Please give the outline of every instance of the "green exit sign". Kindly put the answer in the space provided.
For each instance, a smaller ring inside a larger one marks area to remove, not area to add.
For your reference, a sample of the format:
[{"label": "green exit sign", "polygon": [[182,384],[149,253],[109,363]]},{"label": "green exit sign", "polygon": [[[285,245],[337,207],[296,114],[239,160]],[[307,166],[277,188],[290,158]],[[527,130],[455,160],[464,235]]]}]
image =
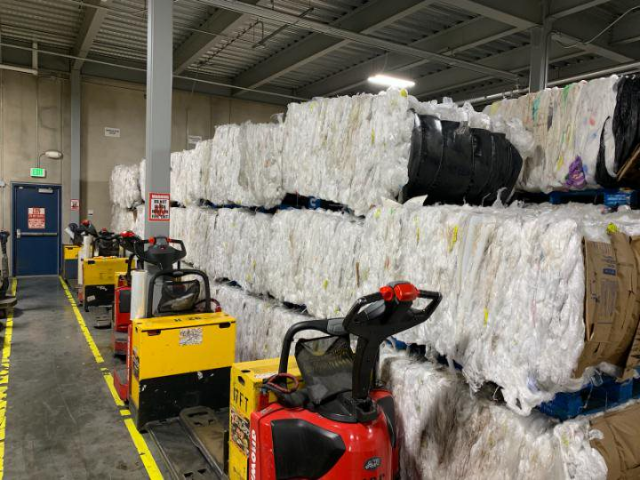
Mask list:
[{"label": "green exit sign", "polygon": [[42,178],[46,177],[46,170],[43,168],[31,168],[30,171],[30,176],[33,177],[38,178]]}]

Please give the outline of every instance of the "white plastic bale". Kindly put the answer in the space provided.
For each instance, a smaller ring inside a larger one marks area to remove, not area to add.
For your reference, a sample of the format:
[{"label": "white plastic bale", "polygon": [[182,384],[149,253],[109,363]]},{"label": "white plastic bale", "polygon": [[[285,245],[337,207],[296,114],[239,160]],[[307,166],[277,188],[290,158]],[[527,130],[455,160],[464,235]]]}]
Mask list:
[{"label": "white plastic bale", "polygon": [[170,158],[170,186],[171,200],[175,201],[183,205],[186,205],[187,187],[186,177],[188,174],[189,164],[189,155],[183,151],[181,152],[172,152]]},{"label": "white plastic bale", "polygon": [[[213,278],[234,280],[253,293],[269,294],[279,300],[305,306],[311,316],[327,318],[344,314],[358,296],[371,293],[387,282],[403,279],[414,282],[419,288],[440,291],[445,298],[429,322],[400,335],[401,340],[429,345],[465,367],[465,375],[474,388],[491,381],[501,386],[508,405],[519,413],[528,414],[534,406],[551,399],[556,392],[579,389],[584,379],[572,376],[584,344],[584,281],[583,238],[607,241],[606,228],[611,222],[628,235],[640,233],[640,221],[636,211],[603,216],[596,206],[476,207],[399,205],[391,202],[371,211],[363,221],[340,213],[302,210],[280,211],[274,215],[258,214],[240,209],[223,209],[207,222],[206,243],[208,272]],[[184,228],[194,230],[194,219]]]},{"label": "white plastic bale", "polygon": [[373,205],[379,204],[385,198],[396,198],[401,189],[409,181],[407,172],[413,117],[409,109],[406,91],[390,90],[378,95],[360,95],[327,99],[318,98],[306,103],[289,104],[285,123],[284,144],[282,159],[282,172],[285,191],[335,201],[348,206],[361,215]]},{"label": "white plastic bale", "polygon": [[146,202],[146,160],[143,158],[139,164],[139,186],[141,194],[142,200]]},{"label": "white plastic bale", "polygon": [[111,210],[112,211],[112,215],[110,227],[110,231],[118,233],[126,231],[134,230],[135,226],[135,214],[133,210],[121,208],[114,205]]},{"label": "white plastic bale", "polygon": [[[236,319],[236,361],[246,361],[279,357],[282,346],[282,340],[288,328],[293,324],[311,319],[309,317],[286,308],[281,307],[277,302],[249,295],[239,288],[221,284],[212,284],[212,296],[220,302],[223,311]],[[311,338],[311,334],[304,337]]]},{"label": "white plastic bale", "polygon": [[238,142],[240,157],[240,164],[237,179],[238,186],[247,192],[244,205],[255,205],[270,208],[280,204],[285,193],[282,187],[282,177],[281,154],[284,130],[282,124],[255,124],[248,122],[240,126]]},{"label": "white plastic bale", "polygon": [[[526,418],[516,415],[507,409],[481,397],[471,395],[468,387],[458,376],[439,366],[410,359],[404,355],[393,352],[382,352],[381,377],[393,391],[402,439],[400,468],[403,479],[446,480],[468,479],[479,480],[500,479],[509,480],[519,478],[531,480],[605,480],[608,468],[600,454],[590,446],[588,439],[590,427],[587,419],[578,420],[559,425],[537,412]],[[572,430],[568,435],[568,424]]]},{"label": "white plastic bale", "polygon": [[110,198],[111,204],[123,209],[134,207],[142,201],[139,184],[139,168],[137,164],[132,165],[117,165],[113,168],[109,184]]},{"label": "white plastic bale", "polygon": [[145,206],[146,205],[142,204],[136,207],[136,217],[133,231],[138,237],[145,239]]},{"label": "white plastic bale", "polygon": [[612,128],[612,120],[616,106],[618,77],[614,76],[576,83],[562,88],[552,88],[517,98],[496,102],[484,110],[492,117],[492,129],[502,130],[510,122],[519,121],[532,133],[535,146],[532,154],[527,156],[518,184],[519,188],[529,191],[549,191],[560,188],[578,190],[588,187],[597,187],[595,172],[602,138],[604,142],[605,165],[609,174],[615,176],[615,144]]}]

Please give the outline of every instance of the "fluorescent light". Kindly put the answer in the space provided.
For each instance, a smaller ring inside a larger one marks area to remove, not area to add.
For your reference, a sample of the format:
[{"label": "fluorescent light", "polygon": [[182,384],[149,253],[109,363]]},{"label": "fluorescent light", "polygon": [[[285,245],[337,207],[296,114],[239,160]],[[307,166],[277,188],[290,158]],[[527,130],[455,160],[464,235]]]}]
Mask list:
[{"label": "fluorescent light", "polygon": [[368,81],[372,83],[386,86],[390,87],[407,88],[413,87],[416,84],[413,81],[396,77],[391,76],[382,74],[377,74],[377,75],[369,77]]}]

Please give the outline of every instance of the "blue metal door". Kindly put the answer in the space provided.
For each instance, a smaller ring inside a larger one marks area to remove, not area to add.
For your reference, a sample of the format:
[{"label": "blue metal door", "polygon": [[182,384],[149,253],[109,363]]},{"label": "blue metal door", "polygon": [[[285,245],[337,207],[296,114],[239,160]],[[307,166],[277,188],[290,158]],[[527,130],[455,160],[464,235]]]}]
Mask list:
[{"label": "blue metal door", "polygon": [[14,212],[13,225],[13,275],[57,275],[60,270],[61,241],[60,218],[61,207],[60,198],[60,186],[52,185],[24,184],[13,184],[13,207]]}]

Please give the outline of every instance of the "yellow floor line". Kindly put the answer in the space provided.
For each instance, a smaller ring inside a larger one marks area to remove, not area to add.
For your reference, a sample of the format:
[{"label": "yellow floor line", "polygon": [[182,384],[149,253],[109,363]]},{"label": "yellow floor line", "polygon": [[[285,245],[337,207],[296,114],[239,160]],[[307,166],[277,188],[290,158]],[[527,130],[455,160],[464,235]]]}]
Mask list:
[{"label": "yellow floor line", "polygon": [[[7,310],[7,316],[5,329],[4,342],[2,348],[2,359],[0,367],[0,480],[4,477],[5,436],[6,432],[7,396],[8,386],[11,348],[13,325],[13,309]],[[17,279],[14,278],[11,287],[11,294],[15,296],[17,285]]]},{"label": "yellow floor line", "polygon": [[115,389],[112,376],[106,368],[102,367],[104,360],[89,330],[65,281],[59,276],[60,282],[71,305],[75,316],[78,323],[97,364],[101,367],[101,372],[116,406],[120,409],[120,413],[123,418],[124,423],[129,433],[148,475],[151,480],[161,480],[163,477],[152,455],[144,438],[138,431],[132,419],[126,417],[131,414],[118,395]]}]

